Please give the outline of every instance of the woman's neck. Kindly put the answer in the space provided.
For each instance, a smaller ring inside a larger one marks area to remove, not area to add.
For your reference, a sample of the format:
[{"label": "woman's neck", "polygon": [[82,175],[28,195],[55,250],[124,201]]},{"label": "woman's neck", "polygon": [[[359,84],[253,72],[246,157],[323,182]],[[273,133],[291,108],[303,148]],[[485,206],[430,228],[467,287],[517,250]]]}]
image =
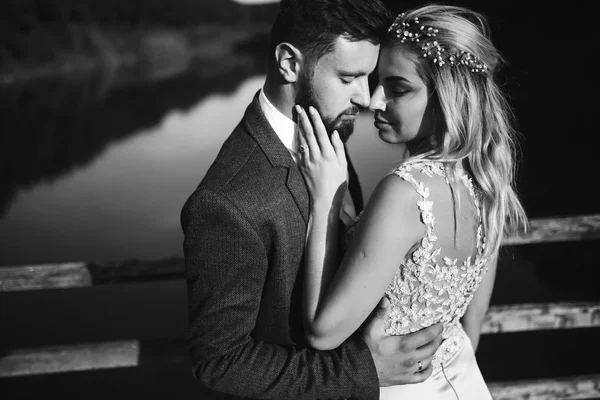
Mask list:
[{"label": "woman's neck", "polygon": [[412,157],[422,154],[424,154],[432,150],[430,140],[428,136],[423,138],[416,138],[406,143],[406,147],[408,152],[408,155]]}]

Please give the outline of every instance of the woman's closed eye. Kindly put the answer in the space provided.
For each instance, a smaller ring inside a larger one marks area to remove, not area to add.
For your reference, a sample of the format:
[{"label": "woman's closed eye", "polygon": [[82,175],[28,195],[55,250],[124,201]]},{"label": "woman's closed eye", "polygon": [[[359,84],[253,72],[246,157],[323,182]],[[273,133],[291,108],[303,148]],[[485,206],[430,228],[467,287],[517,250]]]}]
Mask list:
[{"label": "woman's closed eye", "polygon": [[396,97],[400,97],[403,96],[409,92],[409,90],[405,88],[401,88],[395,87],[397,88],[391,88],[390,92]]}]

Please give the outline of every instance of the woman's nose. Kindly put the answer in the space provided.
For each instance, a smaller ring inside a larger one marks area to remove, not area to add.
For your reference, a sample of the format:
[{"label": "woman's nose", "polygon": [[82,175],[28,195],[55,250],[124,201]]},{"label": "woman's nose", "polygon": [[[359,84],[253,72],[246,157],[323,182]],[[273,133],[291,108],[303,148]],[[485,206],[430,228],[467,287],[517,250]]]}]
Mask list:
[{"label": "woman's nose", "polygon": [[385,96],[383,88],[381,85],[378,85],[373,92],[372,97],[371,95],[370,105],[369,107],[371,111],[384,111],[385,109]]}]

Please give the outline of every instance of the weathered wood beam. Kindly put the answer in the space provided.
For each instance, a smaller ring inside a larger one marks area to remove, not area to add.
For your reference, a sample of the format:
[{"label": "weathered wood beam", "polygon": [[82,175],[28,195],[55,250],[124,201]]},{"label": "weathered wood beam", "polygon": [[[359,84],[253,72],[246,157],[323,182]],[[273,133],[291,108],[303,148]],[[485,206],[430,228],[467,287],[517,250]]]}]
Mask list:
[{"label": "weathered wood beam", "polygon": [[[0,358],[0,378],[18,377],[115,368],[132,367],[169,362],[186,362],[181,339],[142,343],[136,340],[72,345],[12,350]],[[588,399],[600,397],[600,374],[588,375],[499,382],[492,382],[488,384],[494,400],[542,399],[546,400],[571,399]],[[148,357],[148,353],[154,354]]]},{"label": "weathered wood beam", "polygon": [[[106,284],[134,282],[168,279],[181,279],[184,274],[184,260],[180,258],[147,261],[129,260],[119,262],[97,263],[87,263],[83,262],[31,265],[0,267],[0,291],[13,291],[85,287]],[[503,241],[503,245],[521,245],[525,244],[600,239],[600,214],[594,215],[574,216],[555,218],[533,219],[529,231],[507,238]]]},{"label": "weathered wood beam", "polygon": [[506,332],[532,331],[562,329],[600,327],[600,302],[563,302],[561,303],[539,303],[491,306],[486,315],[482,328],[482,334],[486,334]]},{"label": "weathered wood beam", "polygon": [[600,214],[595,214],[591,215],[584,215],[549,218],[539,218],[530,220],[530,229],[526,232],[520,232],[519,234],[508,237],[503,240],[503,245],[518,245],[534,243],[543,243],[573,241],[589,240],[600,239]]},{"label": "weathered wood beam", "polygon": [[136,339],[128,341],[119,341],[34,348],[9,350],[7,354],[0,356],[0,377],[10,377],[58,373],[64,372],[126,367],[134,367],[138,365],[139,355],[139,343]]},{"label": "weathered wood beam", "polygon": [[87,263],[83,262],[31,265],[8,267],[0,267],[0,292],[85,287],[97,285],[172,279],[182,279],[184,272],[184,260],[180,258],[167,259],[148,261],[128,260],[123,262],[99,263]]},{"label": "weathered wood beam", "polygon": [[127,340],[74,344],[44,347],[35,347],[16,349],[0,352],[0,378],[39,375],[94,370],[163,365],[189,363],[188,355],[185,349],[184,338],[164,338],[149,340]]},{"label": "weathered wood beam", "polygon": [[74,263],[68,263],[37,265],[28,265],[12,267],[4,267],[0,268],[0,291],[15,291],[26,290],[47,289],[70,288],[92,286],[92,276],[85,263],[79,262]]},{"label": "weathered wood beam", "polygon": [[569,377],[557,377],[549,379],[529,380],[501,382],[493,382],[488,384],[494,400],[539,400],[570,399],[595,399],[600,398],[600,374],[588,375]]},{"label": "weathered wood beam", "polygon": [[[0,358],[0,376],[27,375],[42,373],[50,373],[77,370],[108,368],[115,368],[121,366],[136,366],[139,344],[135,341],[129,342],[111,342],[100,344],[65,346],[35,349],[12,350],[7,354]],[[491,307],[487,315],[482,328],[482,334],[492,334],[504,332],[534,331],[554,329],[564,329],[596,327],[600,326],[600,302],[592,303],[573,302],[569,303],[551,303],[507,305]],[[165,345],[152,345],[151,348],[161,348]]]}]

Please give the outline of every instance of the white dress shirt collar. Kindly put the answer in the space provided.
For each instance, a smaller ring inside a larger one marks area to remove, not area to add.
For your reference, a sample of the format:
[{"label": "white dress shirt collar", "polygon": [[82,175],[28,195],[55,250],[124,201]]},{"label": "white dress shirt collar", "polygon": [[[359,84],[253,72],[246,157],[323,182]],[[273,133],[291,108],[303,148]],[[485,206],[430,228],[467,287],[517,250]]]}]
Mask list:
[{"label": "white dress shirt collar", "polygon": [[297,160],[297,124],[278,110],[269,100],[266,96],[262,88],[259,95],[259,103],[264,114],[267,120],[281,141],[290,152],[295,161]]}]

